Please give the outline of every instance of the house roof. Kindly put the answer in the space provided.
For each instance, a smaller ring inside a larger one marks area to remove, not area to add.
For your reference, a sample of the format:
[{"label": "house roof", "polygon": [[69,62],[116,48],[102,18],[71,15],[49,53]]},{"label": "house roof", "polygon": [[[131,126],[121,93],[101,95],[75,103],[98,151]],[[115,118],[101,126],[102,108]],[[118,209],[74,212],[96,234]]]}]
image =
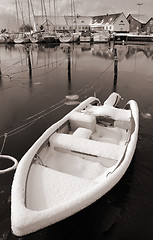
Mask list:
[{"label": "house roof", "polygon": [[145,15],[141,14],[138,16],[138,14],[130,14],[127,16],[131,15],[135,20],[140,22],[140,23],[144,24],[148,22],[150,18]]},{"label": "house roof", "polygon": [[73,22],[77,24],[78,25],[85,25],[83,26],[88,25],[91,23],[92,19],[92,17],[90,16],[83,16],[77,15],[76,17],[72,16],[65,16],[66,21],[68,25],[71,25],[72,23],[72,19],[73,21]]},{"label": "house roof", "polygon": [[[90,16],[83,16],[77,15],[76,17],[72,16],[56,16],[56,19],[55,16],[47,17],[48,21],[49,21],[54,25],[72,25],[72,20],[73,22],[73,24],[82,25],[89,25],[91,22],[92,17]],[[35,16],[35,19],[36,23],[41,24],[46,21],[45,16]]]},{"label": "house roof", "polygon": [[117,14],[110,14],[98,16],[95,16],[91,19],[93,19],[93,23],[92,21],[93,25],[95,23],[107,24],[105,23],[112,24],[113,24],[120,15],[124,13],[119,13]]}]

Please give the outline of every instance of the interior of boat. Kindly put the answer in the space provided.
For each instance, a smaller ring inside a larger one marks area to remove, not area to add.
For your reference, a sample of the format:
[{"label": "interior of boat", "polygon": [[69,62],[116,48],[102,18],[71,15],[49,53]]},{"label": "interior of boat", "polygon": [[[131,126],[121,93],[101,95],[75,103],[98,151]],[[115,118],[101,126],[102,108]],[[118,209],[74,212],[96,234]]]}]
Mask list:
[{"label": "interior of boat", "polygon": [[[35,158],[35,162],[58,171],[66,172],[69,171],[69,166],[73,166],[76,176],[83,174],[78,167],[83,163],[84,166],[93,165],[97,163],[104,169],[111,167],[123,158],[128,143],[130,139],[131,129],[131,118],[132,118],[130,110],[123,110],[128,112],[128,118],[123,121],[119,118],[116,120],[110,118],[110,117],[91,114],[87,112],[82,112],[74,111],[67,121],[58,128],[57,131],[52,134],[44,147],[40,149]],[[94,164],[89,164],[90,161]],[[72,170],[70,167],[70,172]]]},{"label": "interior of boat", "polygon": [[[27,183],[27,193],[35,192],[36,197],[41,185],[43,184],[43,188],[47,187],[42,182],[42,178],[48,185],[52,186],[52,192],[55,187],[54,184],[57,185],[54,181],[55,176],[63,187],[64,189],[65,184],[71,185],[70,190],[71,193],[74,197],[77,186],[79,191],[85,191],[98,182],[102,181],[103,177],[110,167],[114,166],[123,160],[126,151],[127,145],[130,139],[133,124],[132,119],[131,110],[118,110],[118,116],[116,115],[114,119],[107,115],[100,114],[99,112],[94,114],[84,108],[82,111],[74,111],[69,117],[69,119],[56,130],[43,145],[36,154],[33,160]],[[40,200],[36,199],[34,201],[27,198],[27,206],[32,209],[43,210],[51,203],[44,203],[44,200],[40,196]],[[60,203],[63,191],[61,188],[61,193],[55,189],[55,196],[58,196]],[[68,196],[64,199],[70,199],[69,193],[67,192]],[[49,194],[47,188],[45,194]],[[52,201],[52,206],[55,204]],[[57,198],[55,202],[58,202]]]}]

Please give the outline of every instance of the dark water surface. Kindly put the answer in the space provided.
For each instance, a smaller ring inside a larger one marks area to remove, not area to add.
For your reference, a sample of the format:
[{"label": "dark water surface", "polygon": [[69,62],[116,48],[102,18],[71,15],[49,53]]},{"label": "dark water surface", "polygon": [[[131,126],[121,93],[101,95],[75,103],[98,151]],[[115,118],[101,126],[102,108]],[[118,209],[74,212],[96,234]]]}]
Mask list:
[{"label": "dark water surface", "polygon": [[[63,240],[66,239],[120,240],[125,239],[149,240],[153,239],[153,45],[134,45],[124,46],[120,45],[116,46],[118,59],[118,66],[114,67],[114,50],[107,45],[103,44],[89,45],[91,44],[70,45],[66,44],[57,46],[43,45],[31,45],[27,48],[22,45],[0,45],[0,65],[1,69],[0,88],[0,151],[4,154],[12,155],[19,160],[39,136],[52,124],[61,118],[68,112],[75,107],[70,100],[66,100],[65,96],[70,95],[77,94],[79,98],[74,103],[80,102],[91,95],[95,95],[103,102],[112,91],[116,91],[124,98],[120,105],[124,106],[127,101],[131,99],[136,100],[139,106],[140,116],[140,123],[138,144],[131,164],[124,176],[116,186],[108,193],[95,203],[78,213],[56,224],[34,233],[18,239],[41,239]],[[11,232],[10,223],[10,201],[11,187],[14,171],[0,175],[0,240],[4,239],[17,239]],[[7,161],[0,161],[0,169],[10,166]],[[4,141],[4,133],[8,133],[3,150],[2,148]]]}]

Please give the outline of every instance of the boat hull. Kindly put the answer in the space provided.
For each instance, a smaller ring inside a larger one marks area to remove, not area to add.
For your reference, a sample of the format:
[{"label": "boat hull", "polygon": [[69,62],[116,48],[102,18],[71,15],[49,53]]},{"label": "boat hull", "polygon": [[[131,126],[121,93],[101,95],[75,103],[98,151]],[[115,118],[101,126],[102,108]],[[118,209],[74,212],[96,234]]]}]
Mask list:
[{"label": "boat hull", "polygon": [[[15,235],[20,236],[25,235],[38,230],[55,223],[79,211],[94,202],[106,193],[122,178],[132,159],[136,146],[138,134],[138,129],[139,119],[138,108],[136,102],[132,100],[128,102],[128,104],[131,110],[133,122],[131,131],[130,140],[126,148],[124,155],[117,163],[110,161],[106,167],[106,156],[102,158],[102,162],[104,159],[104,165],[92,159],[95,159],[91,150],[97,151],[91,147],[98,142],[89,140],[91,145],[90,148],[86,149],[88,135],[94,130],[94,117],[88,114],[83,115],[84,119],[89,118],[88,127],[90,128],[84,131],[81,127],[81,134],[85,134],[85,139],[81,137],[82,144],[78,146],[78,139],[76,142],[76,134],[78,134],[78,127],[72,135],[66,136],[63,133],[66,129],[68,125],[64,125],[71,119],[71,124],[72,128],[75,128],[75,115],[81,114],[87,106],[94,102],[99,104],[99,100],[93,97],[91,97],[83,102],[58,122],[54,124],[40,137],[23,157],[20,162],[16,171],[12,186],[11,220],[12,226],[12,230]],[[46,158],[42,164],[33,164],[35,157],[38,161],[45,158]],[[111,146],[112,142],[108,141],[109,136],[105,127],[107,144]],[[90,153],[85,160],[84,157],[86,154],[86,150]],[[53,156],[50,151],[50,146],[53,147]],[[100,144],[105,145],[106,143],[102,141],[97,143]],[[63,143],[64,145],[64,149],[68,149],[70,146],[70,150],[63,150]],[[81,154],[80,156],[79,150],[82,146]],[[39,153],[40,157],[36,157],[36,153]],[[74,157],[73,165],[71,158]],[[116,134],[113,140],[116,141]],[[64,154],[67,158],[62,158]],[[49,158],[52,158],[52,162],[50,162]],[[119,154],[117,152],[115,149],[115,154]],[[108,155],[108,151],[104,154]],[[97,135],[92,137],[97,138]],[[80,122],[79,122],[79,124],[85,124]],[[65,141],[62,140],[64,136]],[[120,147],[116,145],[117,149]]]}]

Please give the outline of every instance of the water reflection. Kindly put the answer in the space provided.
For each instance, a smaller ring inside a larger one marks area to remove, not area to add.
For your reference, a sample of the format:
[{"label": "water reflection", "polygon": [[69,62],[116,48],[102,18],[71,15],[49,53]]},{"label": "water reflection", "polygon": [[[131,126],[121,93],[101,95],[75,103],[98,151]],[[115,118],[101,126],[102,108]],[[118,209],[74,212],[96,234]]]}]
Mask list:
[{"label": "water reflection", "polygon": [[[1,135],[8,131],[27,123],[27,119],[32,120],[34,124],[28,126],[17,133],[8,137],[4,149],[3,153],[12,155],[19,160],[28,149],[41,134],[52,124],[63,116],[73,108],[72,103],[77,104],[89,96],[96,95],[103,102],[112,91],[118,91],[124,98],[121,103],[123,107],[127,99],[134,99],[138,102],[140,111],[140,124],[139,139],[136,152],[131,166],[122,181],[104,198],[99,200],[96,204],[77,215],[70,218],[44,231],[48,231],[47,239],[50,239],[50,232],[54,232],[54,237],[60,234],[62,226],[65,234],[67,230],[67,223],[69,223],[69,230],[74,238],[74,230],[78,237],[83,237],[87,235],[89,228],[95,239],[101,239],[102,235],[108,239],[124,239],[125,230],[128,233],[133,231],[132,224],[134,227],[134,233],[139,232],[139,225],[144,226],[144,222],[152,222],[152,218],[151,214],[152,206],[152,164],[153,150],[152,146],[153,138],[153,108],[152,104],[153,100],[153,70],[152,66],[153,52],[153,45],[136,45],[124,46],[120,45],[110,46],[106,44],[77,44],[45,45],[29,44],[28,48],[24,45],[0,45],[1,66],[0,93],[0,131]],[[10,189],[12,178],[8,182],[9,176],[7,176],[0,183],[0,187],[1,209],[3,209],[0,221],[0,226],[5,227],[0,229],[0,238],[8,237],[8,239],[14,239],[10,230]],[[43,231],[41,231],[25,238],[29,239],[43,239]],[[81,228],[80,221],[85,222],[84,219],[89,219],[88,224],[88,230],[85,226]],[[149,233],[149,225],[146,225],[143,233],[141,233],[144,239],[147,229]],[[78,232],[75,224],[78,220],[80,235]],[[2,146],[3,140],[3,136],[0,139],[0,146]],[[105,219],[112,214],[113,218],[109,217],[105,223]],[[145,215],[147,207],[150,211]],[[128,221],[133,222],[129,227]],[[96,216],[96,224],[93,216]],[[133,211],[135,214],[133,219]]]},{"label": "water reflection", "polygon": [[147,58],[153,59],[153,45],[146,46],[144,45],[139,45],[137,46],[128,46],[128,50],[125,56],[126,56],[127,60],[128,59],[134,55],[139,53],[143,53]]}]

